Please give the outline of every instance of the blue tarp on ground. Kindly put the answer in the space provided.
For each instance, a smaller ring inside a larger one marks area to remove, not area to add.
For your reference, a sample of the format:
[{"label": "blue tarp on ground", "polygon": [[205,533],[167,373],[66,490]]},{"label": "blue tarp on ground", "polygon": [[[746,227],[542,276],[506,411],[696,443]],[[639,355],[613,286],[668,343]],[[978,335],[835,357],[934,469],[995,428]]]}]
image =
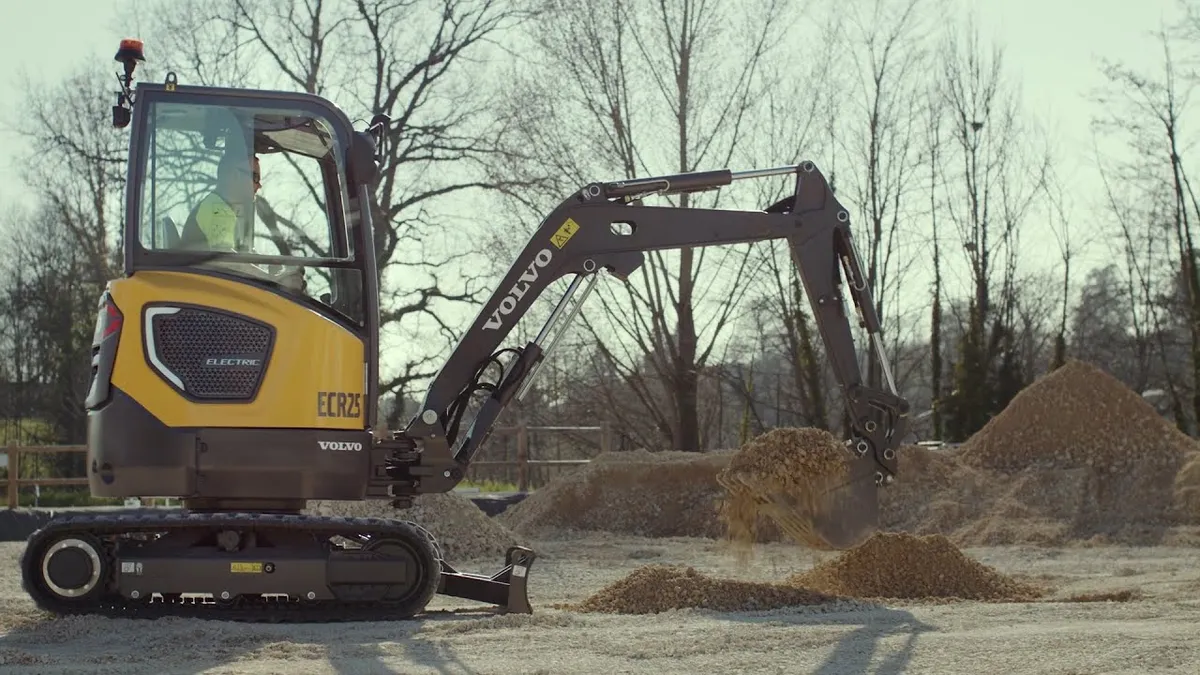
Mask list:
[{"label": "blue tarp on ground", "polygon": [[45,510],[18,509],[14,510],[0,510],[0,541],[24,541],[35,531],[54,516],[53,512]]}]

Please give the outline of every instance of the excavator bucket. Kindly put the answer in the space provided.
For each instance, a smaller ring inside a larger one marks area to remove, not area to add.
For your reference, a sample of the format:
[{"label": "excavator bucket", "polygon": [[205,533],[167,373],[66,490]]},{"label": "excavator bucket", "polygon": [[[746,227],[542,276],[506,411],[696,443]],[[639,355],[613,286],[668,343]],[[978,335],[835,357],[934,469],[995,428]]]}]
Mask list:
[{"label": "excavator bucket", "polygon": [[777,429],[755,439],[740,451],[717,478],[728,494],[726,519],[735,538],[755,531],[751,522],[761,516],[768,518],[786,535],[799,542],[820,550],[843,550],[857,546],[877,531],[879,516],[878,493],[874,463],[856,455],[826,432],[814,429]]},{"label": "excavator bucket", "polygon": [[718,480],[727,491],[755,501],[757,512],[769,518],[790,538],[819,550],[844,550],[857,546],[877,531],[879,519],[878,490],[875,480],[875,470],[869,461],[851,461],[847,475],[838,477],[813,476],[785,488],[768,480],[759,480],[743,475],[719,475]]}]

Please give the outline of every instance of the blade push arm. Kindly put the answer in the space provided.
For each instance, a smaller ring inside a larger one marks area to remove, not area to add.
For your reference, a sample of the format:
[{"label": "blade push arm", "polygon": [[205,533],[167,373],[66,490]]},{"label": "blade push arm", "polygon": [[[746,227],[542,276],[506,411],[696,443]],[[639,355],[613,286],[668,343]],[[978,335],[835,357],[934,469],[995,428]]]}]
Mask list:
[{"label": "blade push arm", "polygon": [[[828,355],[846,399],[853,431],[847,444],[864,460],[876,463],[876,483],[887,483],[896,472],[896,450],[906,432],[908,403],[897,395],[879,334],[880,326],[850,233],[848,213],[835,196],[822,173],[809,161],[797,166],[746,172],[716,171],[588,185],[561,203],[542,223],[435,378],[419,411],[402,434],[422,444],[425,470],[413,469],[421,492],[449,490],[458,482],[498,417],[543,356],[549,321],[537,339],[518,349],[498,350],[516,323],[551,283],[568,274],[576,275],[567,297],[602,269],[624,280],[643,264],[646,251],[786,239],[805,288]],[[643,205],[633,197],[649,193],[665,194],[713,189],[736,180],[784,173],[796,174],[795,194],[761,212]],[[863,381],[843,297],[841,271],[862,325],[866,328],[884,366],[887,390],[868,387]],[[468,398],[480,391],[490,392],[464,436],[458,427]],[[515,357],[494,383],[480,383],[483,374],[507,350]],[[552,315],[553,321],[565,307],[566,296]]]}]

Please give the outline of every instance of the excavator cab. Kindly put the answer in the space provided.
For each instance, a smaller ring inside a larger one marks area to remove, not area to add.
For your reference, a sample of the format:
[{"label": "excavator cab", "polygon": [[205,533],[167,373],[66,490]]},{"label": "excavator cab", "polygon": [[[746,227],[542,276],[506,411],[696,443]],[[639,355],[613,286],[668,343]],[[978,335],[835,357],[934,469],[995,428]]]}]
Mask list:
[{"label": "excavator cab", "polygon": [[334,451],[329,448],[369,448],[376,404],[378,294],[367,191],[377,172],[374,142],[366,132],[356,132],[343,113],[314,95],[182,86],[171,79],[165,84],[140,84],[131,116],[122,277],[109,282],[99,320],[92,386],[88,399],[92,490],[101,495],[119,497],[160,494],[183,497],[190,506],[216,509],[297,510],[310,499],[362,499],[371,453]]},{"label": "excavator cab", "polygon": [[[534,376],[602,274],[625,280],[640,268],[648,251],[786,240],[846,404],[851,433],[844,447],[848,478],[802,499],[745,482],[781,520],[835,548],[849,548],[873,532],[878,520],[877,491],[893,480],[909,407],[895,390],[869,288],[851,238],[848,213],[813,162],[737,172],[728,169],[590,183],[563,198],[543,219],[430,383],[421,406],[404,428],[383,436],[375,430],[379,350],[379,290],[372,221],[372,190],[385,157],[390,120],[379,114],[360,132],[332,102],[310,94],[183,85],[170,73],[164,83],[132,83],[134,68],[144,59],[140,41],[126,40],[115,58],[125,66],[112,123],[130,129],[122,275],[108,283],[97,308],[88,396],[88,480],[93,495],[108,497],[178,497],[183,509],[64,515],[30,536],[21,563],[24,588],[44,611],[134,617],[189,616],[288,621],[406,618],[421,613],[436,593],[485,602],[513,612],[530,612],[526,584],[534,552],[512,546],[497,574],[460,573],[444,559],[434,533],[401,517],[421,494],[448,492],[460,483],[507,405],[527,392]],[[757,211],[646,205],[645,198],[719,189],[736,181],[790,175],[793,193]],[[570,277],[569,287],[535,337],[523,345],[504,346],[515,326],[554,281]],[[334,518],[305,514],[308,500],[388,500],[396,518]],[[864,382],[844,300],[848,296],[884,368],[887,389]],[[803,504],[811,498],[832,506],[819,513]]]},{"label": "excavator cab", "polygon": [[316,97],[184,87],[171,84],[140,84],[129,159],[131,183],[137,189],[128,196],[125,224],[125,273],[130,276],[141,270],[176,270],[217,275],[270,287],[340,322],[363,328],[366,324],[369,268],[373,267],[369,213],[360,190],[371,184],[377,171],[373,142],[354,131],[342,113]]}]

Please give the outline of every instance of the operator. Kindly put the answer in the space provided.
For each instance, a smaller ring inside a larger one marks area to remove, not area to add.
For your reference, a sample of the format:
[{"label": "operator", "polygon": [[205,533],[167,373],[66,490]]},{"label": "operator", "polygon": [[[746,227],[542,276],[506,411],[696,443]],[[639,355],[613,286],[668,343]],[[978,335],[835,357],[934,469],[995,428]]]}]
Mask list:
[{"label": "operator", "polygon": [[248,209],[253,209],[256,195],[261,186],[259,160],[254,156],[251,169],[243,158],[227,152],[218,164],[216,189],[205,197],[193,210],[185,223],[181,237],[183,247],[231,251],[246,250]]},{"label": "operator", "polygon": [[[218,164],[216,189],[205,197],[193,210],[185,223],[181,237],[183,248],[235,252],[250,252],[251,227],[257,193],[262,188],[259,158],[254,156],[249,168],[244,156],[226,152]],[[306,286],[302,267],[284,268],[273,273],[252,265],[214,260],[213,264],[232,267],[278,283],[292,290],[305,292]]]}]

